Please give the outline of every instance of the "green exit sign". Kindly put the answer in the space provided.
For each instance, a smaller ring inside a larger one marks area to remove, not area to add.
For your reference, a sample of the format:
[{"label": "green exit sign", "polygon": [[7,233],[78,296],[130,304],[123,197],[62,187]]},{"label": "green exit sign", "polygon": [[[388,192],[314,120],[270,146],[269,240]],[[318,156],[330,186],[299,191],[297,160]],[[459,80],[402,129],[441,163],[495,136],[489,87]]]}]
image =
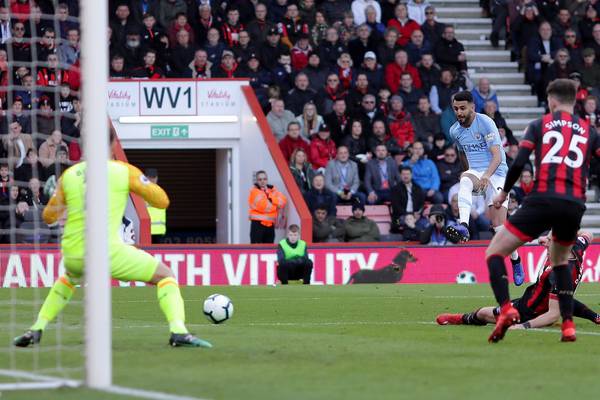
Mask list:
[{"label": "green exit sign", "polygon": [[189,125],[151,125],[151,139],[185,139],[189,138]]}]

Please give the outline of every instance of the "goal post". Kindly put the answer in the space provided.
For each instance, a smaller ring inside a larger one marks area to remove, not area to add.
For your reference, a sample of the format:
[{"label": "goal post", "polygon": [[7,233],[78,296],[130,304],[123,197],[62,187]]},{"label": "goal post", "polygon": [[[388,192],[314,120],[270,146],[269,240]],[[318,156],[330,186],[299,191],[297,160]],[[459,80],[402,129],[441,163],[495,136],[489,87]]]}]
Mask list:
[{"label": "goal post", "polygon": [[105,37],[108,25],[108,0],[81,1],[81,40],[82,102],[86,115],[83,121],[83,135],[84,155],[87,163],[86,178],[86,233],[85,281],[87,285],[85,295],[85,382],[88,387],[100,389],[110,387],[112,383],[111,322],[111,296],[108,239],[108,194],[107,161],[109,157],[108,134],[108,119],[106,99],[108,76],[108,46]]}]

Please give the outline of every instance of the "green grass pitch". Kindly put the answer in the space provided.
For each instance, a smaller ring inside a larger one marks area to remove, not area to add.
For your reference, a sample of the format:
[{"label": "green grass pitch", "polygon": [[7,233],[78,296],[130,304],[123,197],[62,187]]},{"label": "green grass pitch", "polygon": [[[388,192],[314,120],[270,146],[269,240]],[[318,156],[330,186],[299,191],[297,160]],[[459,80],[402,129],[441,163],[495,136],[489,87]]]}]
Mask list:
[{"label": "green grass pitch", "polygon": [[[168,330],[162,318],[153,288],[120,288],[113,291],[113,314],[114,381],[118,385],[209,399],[456,399],[567,398],[590,399],[597,397],[600,387],[600,328],[587,321],[578,320],[579,335],[577,343],[560,343],[557,327],[544,331],[511,331],[503,342],[492,346],[486,342],[492,327],[438,326],[433,323],[436,314],[447,311],[466,312],[494,302],[488,285],[373,285],[333,287],[290,285],[273,287],[188,287],[182,289],[191,330],[214,344],[213,350],[172,348],[167,345]],[[63,320],[62,341],[65,351],[55,349],[57,334],[54,326],[46,332],[40,352],[18,348],[15,359],[20,367],[27,368],[37,353],[37,368],[55,366],[55,357],[60,354],[66,367],[82,366],[81,303],[67,307]],[[64,389],[56,391],[3,392],[0,399],[118,399],[122,397],[81,389]],[[235,317],[223,325],[210,325],[202,314],[202,300],[213,292],[231,296],[235,307]],[[0,292],[2,322],[0,326],[0,368],[6,368],[10,358],[7,349],[12,333],[7,325],[11,308],[5,304],[12,291],[3,288]],[[595,309],[600,308],[600,290],[597,284],[584,284],[578,291],[579,299]],[[20,304],[16,309],[20,324],[29,324],[34,314],[32,305]],[[20,289],[15,292],[19,300],[31,299],[35,289]],[[522,288],[511,288],[515,297],[522,292]],[[38,295],[43,296],[47,291],[39,290]],[[77,378],[81,372],[71,372]]]}]

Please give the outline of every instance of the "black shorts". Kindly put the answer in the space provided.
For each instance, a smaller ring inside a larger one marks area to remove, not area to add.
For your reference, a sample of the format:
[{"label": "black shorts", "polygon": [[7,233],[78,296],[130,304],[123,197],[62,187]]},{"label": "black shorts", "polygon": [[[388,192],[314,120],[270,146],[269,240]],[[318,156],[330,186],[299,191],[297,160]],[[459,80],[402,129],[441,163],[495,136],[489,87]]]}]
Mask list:
[{"label": "black shorts", "polygon": [[584,205],[577,202],[556,198],[534,196],[536,197],[526,197],[522,205],[505,223],[506,229],[524,242],[528,242],[539,237],[543,233],[551,229],[553,240],[562,245],[569,246],[575,242],[580,226],[581,220],[586,209]]}]

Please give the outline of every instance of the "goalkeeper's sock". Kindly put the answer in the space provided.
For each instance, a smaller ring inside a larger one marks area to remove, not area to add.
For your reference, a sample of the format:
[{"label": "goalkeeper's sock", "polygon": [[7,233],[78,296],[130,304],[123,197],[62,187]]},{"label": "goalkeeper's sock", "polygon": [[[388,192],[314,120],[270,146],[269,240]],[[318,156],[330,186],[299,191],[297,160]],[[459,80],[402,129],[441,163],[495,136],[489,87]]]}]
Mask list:
[{"label": "goalkeeper's sock", "polygon": [[49,322],[55,319],[57,315],[61,312],[71,299],[73,294],[75,291],[75,285],[67,275],[63,275],[54,283],[41,308],[36,321],[30,329],[33,330],[44,330]]},{"label": "goalkeeper's sock", "polygon": [[170,333],[182,334],[189,333],[185,325],[185,313],[184,302],[177,283],[173,277],[169,277],[163,279],[157,283],[157,294],[160,307],[169,323]]}]

